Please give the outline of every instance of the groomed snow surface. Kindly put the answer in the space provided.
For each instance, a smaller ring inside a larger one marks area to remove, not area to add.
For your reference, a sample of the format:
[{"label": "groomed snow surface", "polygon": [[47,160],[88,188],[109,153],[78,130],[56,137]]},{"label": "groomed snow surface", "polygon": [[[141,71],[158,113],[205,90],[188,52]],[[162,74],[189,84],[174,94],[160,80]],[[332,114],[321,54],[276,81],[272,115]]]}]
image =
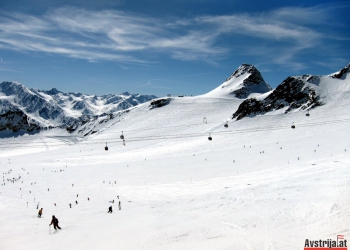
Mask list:
[{"label": "groomed snow surface", "polygon": [[[350,235],[350,134],[349,91],[332,96],[326,105],[310,111],[310,116],[305,116],[305,111],[283,114],[273,113],[237,121],[228,121],[228,129],[223,126],[238,106],[239,100],[202,97],[173,98],[168,106],[149,110],[148,104],[143,104],[120,117],[100,125],[99,132],[84,138],[75,134],[71,135],[59,130],[46,131],[36,135],[0,139],[0,168],[6,183],[0,189],[0,249],[210,249],[255,249],[259,250],[304,249],[305,239],[316,240],[336,239],[336,234]],[[57,217],[63,230],[56,231],[48,226],[53,214]],[[37,218],[37,203],[43,210],[43,218]],[[119,137],[122,130],[125,137],[126,146]],[[19,180],[13,183],[6,181],[21,176]],[[113,214],[106,213],[112,204]],[[293,122],[297,129],[290,129]],[[107,141],[109,151],[104,150]],[[208,141],[209,132],[213,140]],[[118,210],[118,200],[122,209]]]}]

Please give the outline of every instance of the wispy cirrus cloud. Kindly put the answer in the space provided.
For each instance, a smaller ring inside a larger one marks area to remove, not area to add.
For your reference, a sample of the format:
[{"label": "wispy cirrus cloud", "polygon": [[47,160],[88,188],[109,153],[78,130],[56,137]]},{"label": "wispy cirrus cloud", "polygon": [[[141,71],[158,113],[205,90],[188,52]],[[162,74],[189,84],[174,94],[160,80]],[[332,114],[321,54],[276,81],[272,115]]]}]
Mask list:
[{"label": "wispy cirrus cloud", "polygon": [[320,5],[312,8],[285,8],[272,11],[252,14],[238,14],[215,16],[201,16],[188,19],[174,18],[170,20],[159,19],[116,10],[92,11],[70,7],[56,9],[41,16],[34,16],[15,13],[0,13],[0,48],[10,50],[43,52],[92,61],[106,60],[121,63],[150,63],[165,55],[180,60],[204,60],[212,63],[234,53],[260,56],[278,64],[302,67],[301,63],[295,62],[295,56],[304,51],[316,50],[326,36],[320,26],[326,23],[334,6],[324,6]]},{"label": "wispy cirrus cloud", "polygon": [[143,63],[147,61],[135,53],[163,53],[182,60],[195,60],[212,55],[217,55],[225,50],[218,48],[213,52],[215,38],[202,31],[188,30],[185,34],[177,28],[169,29],[162,20],[145,17],[138,17],[133,14],[116,11],[101,11],[95,12],[72,8],[63,8],[51,12],[39,18],[21,14],[17,14],[0,17],[0,47],[19,51],[23,50],[59,54],[76,58],[91,60],[109,60],[124,63]]}]

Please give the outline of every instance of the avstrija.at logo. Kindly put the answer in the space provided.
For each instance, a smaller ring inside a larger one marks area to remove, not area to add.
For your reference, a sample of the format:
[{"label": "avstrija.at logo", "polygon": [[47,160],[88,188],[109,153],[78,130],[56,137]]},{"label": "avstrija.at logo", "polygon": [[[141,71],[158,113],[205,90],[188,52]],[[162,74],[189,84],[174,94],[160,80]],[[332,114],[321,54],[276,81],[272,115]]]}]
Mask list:
[{"label": "avstrija.at logo", "polygon": [[306,239],[305,241],[304,250],[319,250],[323,249],[323,250],[327,249],[338,250],[347,250],[347,241],[344,236],[345,235],[337,235],[337,239],[335,240],[330,239],[324,240],[312,240]]}]

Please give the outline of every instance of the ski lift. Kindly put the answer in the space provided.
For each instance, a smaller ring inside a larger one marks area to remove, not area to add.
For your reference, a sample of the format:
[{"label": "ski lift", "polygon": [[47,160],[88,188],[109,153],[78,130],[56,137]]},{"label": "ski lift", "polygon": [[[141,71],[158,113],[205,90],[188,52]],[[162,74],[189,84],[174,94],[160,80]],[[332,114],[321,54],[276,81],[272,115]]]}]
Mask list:
[{"label": "ski lift", "polygon": [[123,130],[121,136],[120,134],[120,139],[124,140]]},{"label": "ski lift", "polygon": [[203,123],[207,123],[207,120],[205,116],[203,119]]},{"label": "ski lift", "polygon": [[105,151],[108,151],[108,147],[106,142]]},{"label": "ski lift", "polygon": [[296,129],[295,128],[294,122],[291,127],[292,129]]},{"label": "ski lift", "polygon": [[228,128],[228,122],[226,122],[224,126],[226,128]]},{"label": "ski lift", "polygon": [[211,133],[209,133],[208,140],[211,141],[212,140]]}]

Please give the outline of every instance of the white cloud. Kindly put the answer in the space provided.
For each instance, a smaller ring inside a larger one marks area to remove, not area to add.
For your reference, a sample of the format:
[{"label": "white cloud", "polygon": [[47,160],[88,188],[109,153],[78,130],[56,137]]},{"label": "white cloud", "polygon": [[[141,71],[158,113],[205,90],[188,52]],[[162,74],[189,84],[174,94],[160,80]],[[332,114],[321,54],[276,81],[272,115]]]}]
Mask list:
[{"label": "white cloud", "polygon": [[111,10],[99,11],[90,11],[69,7],[57,9],[39,17],[15,13],[0,13],[0,48],[21,51],[32,51],[56,54],[93,61],[107,60],[122,63],[149,63],[156,53],[169,56],[181,60],[205,60],[209,62],[215,62],[230,53],[236,53],[250,55],[253,50],[256,55],[264,56],[276,63],[285,64],[289,61],[297,67],[302,65],[292,62],[294,56],[303,51],[315,48],[325,36],[320,29],[316,29],[316,25],[323,25],[329,17],[329,6],[318,6],[310,8],[283,8],[266,13],[244,14],[236,14],[220,16],[203,16],[191,19],[179,19],[171,21],[142,16],[132,13]]}]

